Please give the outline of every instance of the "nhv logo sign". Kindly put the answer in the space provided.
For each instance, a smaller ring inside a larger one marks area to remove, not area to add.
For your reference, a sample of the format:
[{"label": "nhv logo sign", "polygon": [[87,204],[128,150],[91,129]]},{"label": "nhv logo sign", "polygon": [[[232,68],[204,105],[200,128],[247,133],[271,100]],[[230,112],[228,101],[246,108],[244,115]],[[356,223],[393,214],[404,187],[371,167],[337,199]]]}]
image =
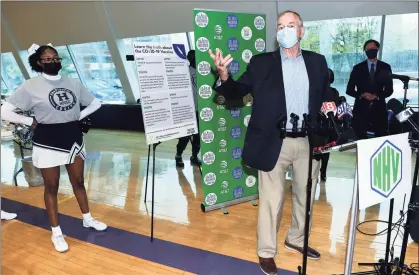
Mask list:
[{"label": "nhv logo sign", "polygon": [[373,190],[386,198],[390,195],[401,181],[402,179],[402,152],[399,148],[389,141],[387,140],[382,144],[372,156],[370,160],[371,174],[371,186],[372,190]]}]

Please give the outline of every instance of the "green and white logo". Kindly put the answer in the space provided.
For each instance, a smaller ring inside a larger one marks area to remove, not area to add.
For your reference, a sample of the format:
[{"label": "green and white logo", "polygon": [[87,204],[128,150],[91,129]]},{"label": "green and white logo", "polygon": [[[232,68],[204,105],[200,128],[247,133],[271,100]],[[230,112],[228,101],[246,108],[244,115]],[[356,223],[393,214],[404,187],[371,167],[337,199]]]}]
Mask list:
[{"label": "green and white logo", "polygon": [[220,25],[216,25],[214,28],[214,34],[215,32],[214,39],[217,40],[222,40],[223,38],[222,34],[221,36],[222,32],[222,27]]},{"label": "green and white logo", "polygon": [[372,156],[370,160],[371,172],[371,187],[374,191],[383,196],[387,198],[394,190],[401,181],[402,179],[402,152],[399,148],[389,141],[385,141],[377,150]]},{"label": "green and white logo", "polygon": [[216,25],[214,28],[214,32],[218,35],[222,33],[222,27],[220,25]]}]

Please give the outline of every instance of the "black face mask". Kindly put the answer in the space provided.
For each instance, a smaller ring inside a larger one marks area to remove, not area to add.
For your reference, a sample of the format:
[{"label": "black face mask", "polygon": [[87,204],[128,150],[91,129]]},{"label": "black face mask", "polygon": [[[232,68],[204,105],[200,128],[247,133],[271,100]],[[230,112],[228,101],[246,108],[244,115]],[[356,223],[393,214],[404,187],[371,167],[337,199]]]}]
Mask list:
[{"label": "black face mask", "polygon": [[373,59],[377,57],[378,49],[370,49],[366,51],[366,56],[367,54],[368,59]]},{"label": "black face mask", "polygon": [[49,75],[57,75],[58,73],[62,68],[62,67],[61,63],[57,63],[53,62],[51,63],[44,63],[43,65],[43,69],[44,73],[48,74]]}]

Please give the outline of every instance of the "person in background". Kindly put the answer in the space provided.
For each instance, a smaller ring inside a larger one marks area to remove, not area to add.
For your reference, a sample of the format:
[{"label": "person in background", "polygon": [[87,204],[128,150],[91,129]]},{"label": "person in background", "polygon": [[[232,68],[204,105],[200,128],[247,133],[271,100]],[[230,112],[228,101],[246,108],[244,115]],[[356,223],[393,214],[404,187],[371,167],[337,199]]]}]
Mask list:
[{"label": "person in background", "polygon": [[363,48],[368,59],[355,65],[351,73],[346,92],[350,96],[354,97],[355,101],[353,111],[353,126],[355,133],[359,139],[364,139],[368,137],[367,132],[372,131],[375,137],[380,137],[388,134],[388,115],[385,98],[391,96],[393,92],[393,82],[391,76],[392,70],[390,65],[377,59],[378,52],[380,48],[380,43],[375,40],[369,40],[364,43]]},{"label": "person in background", "polygon": [[[175,155],[176,166],[182,168],[184,167],[184,163],[182,157],[182,155],[188,144],[191,139],[192,145],[192,155],[190,159],[191,164],[199,166],[201,165],[201,161],[198,157],[200,150],[200,137],[199,133],[192,135],[192,137],[188,136],[183,137],[178,140],[176,156]],[[196,67],[195,50],[188,51],[187,57],[189,64],[190,75],[192,83],[193,94],[196,113],[198,126],[199,126],[198,113],[197,97],[196,72]]]},{"label": "person in background", "polygon": [[[56,49],[49,45],[41,46],[33,45],[30,50],[29,63],[33,70],[42,74],[23,83],[8,99],[2,107],[1,113],[2,119],[18,124],[23,124],[34,127],[32,160],[34,166],[40,169],[44,182],[44,200],[52,231],[51,240],[58,252],[64,252],[68,250],[68,245],[59,225],[57,197],[60,177],[60,166],[65,165],[77,200],[82,213],[82,225],[87,228],[91,228],[101,231],[106,229],[107,225],[95,219],[90,213],[86,191],[84,184],[84,161],[86,154],[82,131],[78,122],[101,107],[101,103],[77,80],[59,75],[61,68],[61,60]],[[34,117],[29,117],[14,113],[18,108],[24,111],[33,109]],[[88,106],[81,112],[81,106]]]},{"label": "person in background", "polygon": [[[324,154],[314,156],[316,157],[314,158],[320,161],[321,161],[320,173],[320,177],[322,181],[325,181],[327,177],[326,176],[326,172],[329,159],[330,155],[330,153],[326,153]],[[334,101],[336,105],[338,105],[339,99],[339,93],[336,88],[332,87],[330,87],[330,95],[332,96],[332,100]],[[330,68],[328,69],[329,75],[329,82],[331,85],[334,81],[334,73]],[[328,141],[329,142],[333,141],[333,137],[330,137]]]},{"label": "person in background", "polygon": [[[277,274],[277,267],[274,259],[277,253],[277,238],[285,197],[285,188],[286,184],[285,171],[292,163],[293,167],[292,196],[292,221],[284,244],[286,248],[299,254],[303,253],[306,206],[306,196],[310,195],[312,206],[317,185],[313,183],[312,194],[307,194],[306,188],[308,180],[310,149],[314,144],[309,144],[307,133],[286,131],[285,138],[281,138],[281,129],[277,126],[279,121],[283,119],[288,129],[292,128],[292,123],[289,119],[293,113],[303,118],[303,114],[309,114],[311,127],[316,127],[317,115],[321,109],[323,102],[328,101],[330,97],[328,69],[325,56],[300,49],[300,41],[304,34],[303,20],[299,14],[293,11],[286,11],[279,14],[277,24],[277,38],[280,48],[273,52],[264,53],[253,56],[245,71],[236,82],[230,76],[227,67],[233,60],[230,54],[224,57],[218,48],[215,53],[209,50],[210,55],[218,72],[219,80],[215,87],[216,92],[231,100],[239,100],[251,92],[253,99],[252,116],[247,129],[242,156],[244,164],[259,171],[259,186],[258,246],[257,251],[260,267],[264,274],[272,275]],[[320,259],[320,253],[308,246],[308,259]],[[317,180],[320,163],[313,159],[312,177]],[[299,120],[298,127],[302,126],[303,121]]]}]

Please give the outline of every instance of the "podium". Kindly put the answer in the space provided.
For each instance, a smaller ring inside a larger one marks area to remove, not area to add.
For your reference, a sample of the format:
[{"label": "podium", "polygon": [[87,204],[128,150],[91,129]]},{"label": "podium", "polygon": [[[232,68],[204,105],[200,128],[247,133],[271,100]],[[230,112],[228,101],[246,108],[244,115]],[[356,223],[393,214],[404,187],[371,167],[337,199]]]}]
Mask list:
[{"label": "podium", "polygon": [[[356,141],[324,149],[314,153],[319,154],[329,153],[334,151],[341,152],[356,151],[356,162],[349,229],[345,262],[344,275],[350,275],[352,272],[356,234],[359,211],[373,205],[378,204],[398,196],[405,195],[410,196],[411,180],[411,149],[408,140],[408,133]],[[390,239],[391,229],[388,233],[388,240]],[[391,218],[393,209],[390,206]],[[386,260],[388,259],[386,254]]]}]

